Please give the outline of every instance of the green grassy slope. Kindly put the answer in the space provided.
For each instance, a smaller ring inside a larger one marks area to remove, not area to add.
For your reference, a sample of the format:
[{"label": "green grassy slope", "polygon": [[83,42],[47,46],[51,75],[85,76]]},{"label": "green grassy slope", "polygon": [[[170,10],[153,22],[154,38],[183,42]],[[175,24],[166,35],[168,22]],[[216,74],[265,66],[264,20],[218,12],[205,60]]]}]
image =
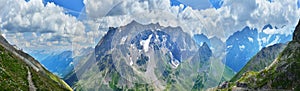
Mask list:
[{"label": "green grassy slope", "polygon": [[224,72],[223,71],[223,76],[221,76],[225,79],[224,80],[228,81],[234,77],[235,75],[235,73],[232,69],[225,65]]},{"label": "green grassy slope", "polygon": [[259,88],[259,89],[263,88],[268,89],[276,89],[295,90],[300,90],[300,83],[299,85],[300,79],[300,43],[296,41],[291,41],[285,50],[279,56],[276,61],[275,61],[267,68],[259,72],[252,72],[252,74],[247,74],[241,77],[238,81],[242,83],[246,83],[248,88],[252,89],[254,88],[255,89]]},{"label": "green grassy slope", "polygon": [[300,20],[293,34],[293,41],[289,42],[287,46],[271,64],[267,67],[261,71],[257,72],[251,71],[244,73],[244,75],[235,82],[229,82],[229,85],[225,88],[219,89],[222,90],[273,90],[291,90],[300,91],[300,39]]},{"label": "green grassy slope", "polygon": [[234,82],[238,80],[244,73],[248,71],[252,71],[257,72],[262,70],[266,67],[270,65],[283,50],[286,46],[285,44],[277,44],[264,48],[260,51],[253,57],[250,60],[237,74],[233,77],[230,81]]},{"label": "green grassy slope", "polygon": [[38,72],[31,67],[29,66],[20,58],[4,48],[3,46],[0,46],[0,88],[3,90],[23,90],[27,91],[29,90],[28,75],[28,70],[30,71],[32,78],[33,83],[37,90],[50,90],[59,91],[72,90],[69,86],[64,83],[63,81],[53,74],[43,68],[38,71]]}]

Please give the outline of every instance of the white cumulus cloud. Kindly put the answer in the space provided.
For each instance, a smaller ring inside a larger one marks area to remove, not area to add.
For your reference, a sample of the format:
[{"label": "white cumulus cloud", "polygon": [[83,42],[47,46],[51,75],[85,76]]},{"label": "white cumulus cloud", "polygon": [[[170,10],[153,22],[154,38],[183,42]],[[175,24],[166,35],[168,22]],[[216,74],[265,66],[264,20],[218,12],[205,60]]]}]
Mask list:
[{"label": "white cumulus cloud", "polygon": [[[246,26],[249,26],[253,28],[258,28],[259,32],[264,25],[269,24],[276,26],[282,26],[287,25],[287,27],[294,27],[297,22],[299,18],[299,10],[297,7],[297,1],[293,0],[279,1],[270,2],[266,0],[247,0],[243,1],[231,0],[224,0],[224,3],[222,7],[218,9],[210,8],[198,10],[191,7],[188,7],[183,10],[183,5],[179,6],[171,6],[169,0],[131,0],[125,1],[113,0],[109,0],[109,2],[104,1],[92,0],[84,0],[86,7],[87,14],[91,20],[101,21],[100,28],[102,25],[109,26],[121,26],[125,25],[131,21],[131,20],[135,20],[139,22],[144,24],[155,23],[159,22],[162,26],[181,26],[186,33],[192,34],[199,33],[203,33],[211,37],[215,36],[220,38],[224,41],[232,34]],[[104,4],[110,6],[105,15],[103,12],[88,12],[91,11],[100,11],[103,9],[99,4]],[[289,30],[283,30],[286,31],[291,31]],[[114,4],[113,2],[118,2]]]},{"label": "white cumulus cloud", "polygon": [[80,41],[80,39],[85,38],[87,35],[85,31],[85,27],[83,23],[79,21],[74,17],[66,14],[63,8],[58,6],[53,3],[48,3],[47,5],[43,5],[42,0],[30,0],[28,3],[24,0],[0,0],[0,30],[11,43],[16,45],[22,48],[26,51],[30,52],[36,50],[40,50],[49,49],[49,52],[53,52],[58,51],[67,50],[72,48],[72,42],[75,41],[75,43],[83,43],[87,41]]},{"label": "white cumulus cloud", "polygon": [[235,32],[242,29],[246,26],[250,26],[252,28],[258,28],[259,32],[264,25],[269,24],[280,27],[284,26],[287,28],[276,30],[266,30],[265,32],[274,34],[278,33],[283,34],[290,34],[292,33],[291,29],[295,27],[300,15],[300,11],[297,4],[297,0],[287,0],[283,1],[275,0],[272,2],[265,0],[225,0],[221,8],[216,9],[210,6],[205,6],[205,9],[195,9],[193,5],[184,8],[184,5],[174,6],[170,6],[170,0],[84,0],[85,8],[84,12],[86,17],[81,20],[76,19],[76,18],[65,13],[64,9],[52,3],[48,3],[45,7],[41,0],[30,0],[28,3],[23,0],[0,0],[0,29],[3,35],[11,42],[23,48],[40,50],[49,49],[57,50],[76,49],[80,50],[81,48],[88,47],[93,47],[107,31],[109,27],[116,27],[123,26],[129,23],[133,20],[143,24],[158,23],[164,26],[180,26],[186,32],[190,34],[199,34],[203,33],[209,37],[215,36],[224,41]]}]

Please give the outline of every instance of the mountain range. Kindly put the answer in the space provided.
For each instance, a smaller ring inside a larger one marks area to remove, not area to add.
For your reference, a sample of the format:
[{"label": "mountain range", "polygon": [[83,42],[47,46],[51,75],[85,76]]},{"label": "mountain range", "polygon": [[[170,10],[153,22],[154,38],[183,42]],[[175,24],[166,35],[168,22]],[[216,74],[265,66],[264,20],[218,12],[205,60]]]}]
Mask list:
[{"label": "mountain range", "polygon": [[[282,34],[268,34],[263,31],[270,29],[279,29],[268,24],[264,27],[261,32],[254,28],[246,27],[230,36],[224,43],[219,38],[215,37],[210,38],[203,34],[195,34],[192,38],[179,27],[163,27],[158,24],[143,25],[133,20],[129,25],[113,28],[111,27],[107,33],[94,48],[87,48],[82,50],[82,55],[76,57],[72,56],[72,51],[65,51],[59,54],[56,54],[45,57],[40,62],[44,65],[40,65],[37,61],[33,61],[42,67],[45,66],[48,70],[61,78],[54,78],[60,82],[64,82],[59,79],[62,78],[75,90],[181,90],[185,89],[194,90],[207,89],[218,85],[223,81],[230,81],[230,86],[244,86],[246,83],[247,89],[258,88],[267,88],[273,86],[266,86],[259,83],[249,85],[249,79],[257,79],[256,76],[262,74],[262,70],[268,70],[263,72],[269,72],[268,65],[274,65],[274,61],[278,60],[278,56],[282,56],[286,46],[286,42],[290,40],[293,36]],[[6,46],[10,46],[7,41],[1,42]],[[295,36],[292,41],[298,38]],[[31,56],[30,60],[35,60]],[[269,75],[275,73],[267,73]],[[297,35],[295,31],[294,36]],[[292,45],[290,42],[288,45]]]},{"label": "mountain range", "polygon": [[[222,62],[228,66],[231,70],[232,68],[235,72],[239,72],[252,57],[256,54],[263,48],[278,43],[285,43],[292,39],[291,35],[279,34],[270,34],[264,33],[269,29],[279,29],[275,26],[274,28],[272,25],[268,24],[263,27],[261,32],[260,32],[255,28],[252,29],[248,27],[246,27],[240,31],[238,31],[232,35],[224,42],[223,42],[219,39],[216,37],[208,38],[206,35],[202,34],[194,34],[193,39],[198,46],[202,46],[204,42],[209,46],[211,50],[215,51],[213,55],[217,55],[222,58],[222,53],[226,51],[226,59]],[[48,69],[52,72],[57,74],[58,75],[62,78],[64,78],[67,74],[71,72],[74,67],[73,66],[73,59],[71,56],[71,52],[69,51],[65,51],[61,53],[48,56],[41,61],[42,64]],[[107,46],[105,48],[101,48],[99,49],[103,49],[98,52],[100,53],[109,49],[110,45],[106,44]],[[133,41],[131,41],[135,43],[132,43],[138,47],[142,47],[137,43],[141,41],[140,40],[136,40],[137,42]],[[179,53],[174,55],[178,59],[180,54],[179,52],[175,52],[173,53]],[[170,46],[174,46],[169,40],[168,44],[170,42]],[[147,34],[147,31],[145,31],[146,35],[152,34],[150,33]],[[104,41],[112,41],[108,39],[109,40],[101,40]],[[148,37],[143,37],[144,40]],[[176,48],[173,50],[171,51],[176,51]],[[111,31],[107,33],[112,33],[112,31]],[[89,49],[93,51],[93,48]],[[104,38],[102,39],[106,39],[108,38]],[[181,57],[185,57],[187,56],[183,56]],[[178,42],[177,44],[174,45],[178,45]],[[158,46],[155,47],[158,48]],[[185,53],[182,54],[185,55]],[[83,54],[85,53],[80,53]],[[61,64],[56,64],[59,63]]]},{"label": "mountain range", "polygon": [[[77,90],[148,90],[182,90],[187,89],[194,90],[207,88],[218,85],[222,78],[228,80],[233,76],[234,72],[222,63],[222,59],[218,59],[215,54],[221,55],[222,53],[214,53],[215,51],[204,41],[201,46],[195,42],[192,38],[179,27],[163,27],[157,24],[142,25],[135,21],[133,21],[127,25],[115,28],[110,28],[106,35],[99,41],[94,50],[74,63],[75,70],[65,78],[66,82],[71,84],[71,86]],[[213,43],[218,43],[216,38],[213,38]],[[78,79],[78,81],[72,81],[72,79]],[[224,75],[220,74],[224,71]],[[211,72],[215,71],[219,73]]]},{"label": "mountain range", "polygon": [[[224,63],[231,68],[236,72],[239,72],[253,56],[259,52],[262,48],[267,47],[271,45],[273,45],[277,43],[286,43],[291,40],[292,40],[292,35],[280,34],[269,34],[265,33],[266,29],[273,29],[273,27],[269,24],[268,24],[264,26],[261,32],[257,32],[259,31],[255,28],[246,27],[240,31],[236,32],[232,35],[226,40],[226,50],[227,54],[226,55],[226,59]],[[281,30],[277,30],[275,31],[279,31]],[[274,28],[278,29],[277,27]]]},{"label": "mountain range", "polygon": [[51,55],[47,57],[43,60],[41,62],[49,71],[57,75],[62,78],[64,77],[72,71],[74,67],[73,64],[72,51],[65,51],[59,54],[53,55]]},{"label": "mountain range", "polygon": [[286,44],[283,44],[279,43],[281,44],[277,44],[261,49],[262,50],[257,53],[257,54],[251,58],[245,66],[236,74],[235,75],[230,81],[234,81],[233,82],[237,80],[243,75],[243,73],[250,71],[260,72],[258,71],[265,69],[265,67],[269,66],[283,50],[286,46]]},{"label": "mountain range", "polygon": [[[82,77],[85,76],[85,71],[94,69],[95,73],[99,73],[111,75],[116,73],[120,76],[127,79],[130,78],[129,82],[137,78],[131,78],[136,76],[135,70],[143,72],[147,72],[149,68],[147,65],[149,61],[153,60],[152,58],[160,58],[155,60],[170,60],[164,63],[152,63],[155,64],[165,64],[163,65],[159,65],[165,67],[165,65],[172,67],[176,69],[182,63],[189,62],[192,64],[201,64],[194,67],[202,67],[203,64],[212,64],[212,59],[219,59],[215,62],[224,62],[222,63],[216,63],[222,68],[205,67],[206,71],[210,68],[215,69],[212,71],[221,72],[226,72],[219,77],[212,77],[214,78],[204,77],[207,78],[202,84],[210,84],[211,86],[205,85],[209,87],[202,86],[202,88],[208,88],[217,85],[216,83],[220,81],[235,81],[238,79],[231,79],[237,71],[237,74],[234,78],[238,78],[242,76],[243,73],[251,70],[254,71],[258,71],[269,65],[282,50],[286,45],[276,43],[285,43],[292,39],[292,35],[280,34],[269,34],[265,32],[269,29],[279,29],[269,24],[265,25],[260,32],[255,28],[246,27],[230,36],[224,43],[216,37],[209,38],[203,34],[196,34],[192,37],[182,31],[181,27],[162,27],[158,24],[143,25],[134,21],[125,26],[114,28],[110,28],[106,35],[101,39],[95,48],[89,48],[82,56],[72,57],[71,51],[66,51],[56,55],[52,55],[45,58],[40,62],[48,69],[65,80],[70,85],[74,87],[81,87],[86,90],[86,87],[81,85],[86,84],[90,82],[83,82]],[[136,86],[130,87],[126,84],[121,86],[115,86],[119,89],[125,87],[129,89]],[[158,68],[162,73],[154,73],[160,75],[164,75],[164,68]],[[138,84],[140,81],[148,83],[154,79],[147,79],[148,81],[138,79]],[[194,60],[200,60],[200,63],[195,63]],[[112,73],[103,73],[106,70]],[[100,70],[95,71],[96,67]],[[97,77],[101,79],[106,77]],[[117,85],[121,83],[116,83],[113,85]],[[118,72],[123,69],[122,73]],[[93,77],[93,75],[89,75],[89,77]],[[113,78],[105,78],[109,80]],[[209,73],[207,71],[206,77]],[[111,81],[105,81],[108,83]],[[112,88],[109,85],[108,88]],[[265,59],[264,61],[260,59]],[[157,89],[158,87],[153,88]]]},{"label": "mountain range", "polygon": [[[260,68],[266,65],[259,65],[255,68],[244,72],[242,76],[240,78],[240,74],[239,74],[233,78],[231,82],[225,82],[220,88],[224,90],[296,90],[294,91],[300,90],[299,80],[300,74],[299,66],[300,62],[299,63],[300,56],[299,58],[300,52],[300,19],[299,22],[294,31],[293,36],[293,40],[288,43],[287,45],[272,62],[271,64],[267,62],[269,65],[262,69]],[[246,65],[250,64],[248,65],[256,64],[256,62],[266,62],[262,60],[264,59],[255,61],[256,59],[257,58],[254,58]],[[273,58],[274,54],[270,55],[266,54],[268,55],[264,55],[266,59]],[[247,70],[247,69],[252,68],[248,66],[243,67]],[[278,47],[279,51],[282,49]],[[258,67],[260,67],[259,69],[255,69]]]},{"label": "mountain range", "polygon": [[[113,45],[117,46],[117,47],[123,55],[122,56],[126,55],[130,58],[136,58],[136,60],[143,59],[149,59],[142,53],[140,53],[144,55],[135,55],[136,57],[131,56],[129,50],[125,48],[128,46],[135,47],[140,52],[149,50],[149,46],[153,48],[154,50],[158,50],[164,45],[173,57],[174,61],[169,62],[180,62],[187,59],[191,55],[195,53],[188,51],[180,51],[184,49],[182,48],[191,47],[184,44],[188,44],[200,47],[205,44],[210,50],[214,51],[214,55],[216,55],[221,58],[225,55],[221,53],[226,52],[226,59],[222,61],[225,65],[226,70],[230,70],[232,69],[237,72],[252,58],[255,54],[259,52],[260,48],[266,47],[278,43],[284,43],[290,39],[291,35],[277,34],[273,35],[264,33],[263,31],[266,29],[273,29],[273,27],[269,24],[265,26],[261,32],[258,32],[257,29],[253,29],[246,27],[241,31],[235,33],[227,39],[225,43],[219,39],[215,37],[209,38],[203,34],[195,34],[191,40],[196,41],[192,44],[183,42],[177,42],[184,39],[176,39],[176,42],[171,41],[166,41],[166,44],[158,44],[163,41],[163,36],[167,36],[167,40],[171,40],[170,37],[172,35],[177,35],[175,34],[167,34],[172,32],[167,33],[159,31],[153,31],[150,29],[143,31],[143,29],[135,29],[138,34],[134,33],[130,34],[125,34],[130,32],[132,27],[136,27],[138,25],[142,25],[134,21],[123,28],[119,30],[119,32],[126,30],[127,32],[123,34],[115,35],[116,31],[118,33],[118,28],[110,28],[106,35],[103,37],[95,48],[95,57],[98,63],[100,71],[104,70],[106,67],[105,62],[102,62],[102,57],[105,56],[105,58],[115,58],[110,56],[105,53],[115,47]],[[135,35],[132,40],[131,39],[129,43],[124,42],[126,41],[128,42],[128,35]],[[139,65],[144,64],[148,61],[142,60],[137,62]],[[155,27],[161,27],[156,24],[151,24],[148,26]],[[156,37],[159,42],[155,44]],[[145,67],[143,67],[139,70],[145,70]],[[143,45],[147,43],[148,39],[149,45]],[[125,47],[116,44],[126,45]],[[120,54],[118,51],[114,54]],[[133,62],[129,62],[129,64],[133,64]],[[118,42],[114,42],[118,39]],[[123,53],[127,51],[129,53]],[[184,45],[177,45],[182,44]],[[183,58],[180,60],[178,59]]]}]

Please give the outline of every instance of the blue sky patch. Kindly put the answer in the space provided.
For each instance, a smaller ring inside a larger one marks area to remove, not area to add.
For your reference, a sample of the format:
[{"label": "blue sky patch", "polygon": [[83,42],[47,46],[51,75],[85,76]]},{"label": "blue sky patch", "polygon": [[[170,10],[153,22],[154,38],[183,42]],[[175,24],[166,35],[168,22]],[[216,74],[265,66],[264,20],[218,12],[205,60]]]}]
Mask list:
[{"label": "blue sky patch", "polygon": [[194,9],[205,9],[213,7],[217,9],[221,7],[223,4],[223,0],[200,0],[202,1],[196,0],[170,0],[171,2],[171,6],[180,6],[178,5],[183,4],[185,7],[184,8],[187,6],[189,6],[193,8]]},{"label": "blue sky patch", "polygon": [[214,8],[218,9],[219,8],[223,5],[223,0],[209,0],[211,4],[212,4]]},{"label": "blue sky patch", "polygon": [[299,9],[300,7],[300,0],[298,0],[297,4],[298,6]]},{"label": "blue sky patch", "polygon": [[72,15],[76,17],[80,17],[79,16],[81,12],[83,8],[84,10],[84,5],[83,0],[43,0],[44,5],[45,5],[49,2],[53,2],[53,3],[62,7],[68,12],[65,13]]},{"label": "blue sky patch", "polygon": [[267,0],[271,3],[275,1],[273,0]]},{"label": "blue sky patch", "polygon": [[171,2],[171,6],[179,6],[180,4],[184,5],[183,11],[187,6],[183,4],[177,0],[170,0]]}]

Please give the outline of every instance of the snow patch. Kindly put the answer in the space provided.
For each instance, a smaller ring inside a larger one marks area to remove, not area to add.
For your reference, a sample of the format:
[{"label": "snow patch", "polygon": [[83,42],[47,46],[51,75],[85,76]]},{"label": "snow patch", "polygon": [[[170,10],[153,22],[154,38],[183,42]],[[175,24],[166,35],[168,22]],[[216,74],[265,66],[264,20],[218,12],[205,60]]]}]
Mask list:
[{"label": "snow patch", "polygon": [[268,34],[276,34],[278,32],[277,29],[272,29],[268,28],[262,31],[265,33]]},{"label": "snow patch", "polygon": [[72,62],[70,62],[69,65],[70,66],[74,65],[74,63]]},{"label": "snow patch", "polygon": [[245,46],[244,45],[240,45],[239,47],[241,51],[245,49]]},{"label": "snow patch", "polygon": [[172,64],[173,68],[177,68],[179,65],[180,64],[178,60],[174,59],[173,60],[173,56],[172,52],[169,52],[171,59],[170,58],[171,62],[171,66]]},{"label": "snow patch", "polygon": [[127,36],[123,36],[125,37],[122,37],[120,44],[124,44],[127,39]]},{"label": "snow patch", "polygon": [[262,46],[263,42],[262,44],[262,39],[259,38],[261,37],[257,37],[258,42],[259,46],[259,50],[263,49],[262,48]]},{"label": "snow patch", "polygon": [[231,45],[227,46],[227,48],[232,48],[233,46],[234,45]]},{"label": "snow patch", "polygon": [[267,39],[265,37],[261,39],[263,43],[267,43]]},{"label": "snow patch", "polygon": [[149,39],[140,41],[140,44],[143,45],[143,49],[146,53],[149,49],[149,45],[152,37],[152,33],[148,38]]},{"label": "snow patch", "polygon": [[253,38],[249,37],[248,36],[248,40],[251,42],[253,42]]},{"label": "snow patch", "polygon": [[133,64],[132,57],[128,58],[130,59],[130,66],[134,65]]},{"label": "snow patch", "polygon": [[279,43],[280,39],[280,37],[278,36],[276,36],[275,40],[268,44],[266,47],[273,45],[277,43]]},{"label": "snow patch", "polygon": [[173,68],[177,68],[179,65],[179,61],[178,60],[174,60],[172,62],[171,60],[171,64],[175,67]]},{"label": "snow patch", "polygon": [[275,29],[272,29],[268,28],[262,31],[266,34],[272,35],[277,34],[282,34],[289,35],[293,33],[293,29],[291,29],[286,26],[283,27],[278,29],[273,28]]}]

